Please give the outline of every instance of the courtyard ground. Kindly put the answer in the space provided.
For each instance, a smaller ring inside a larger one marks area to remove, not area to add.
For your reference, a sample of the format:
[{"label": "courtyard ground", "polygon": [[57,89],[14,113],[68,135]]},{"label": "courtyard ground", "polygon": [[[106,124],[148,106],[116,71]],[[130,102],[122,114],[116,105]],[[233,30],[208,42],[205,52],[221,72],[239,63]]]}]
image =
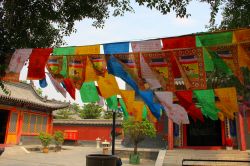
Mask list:
[{"label": "courtyard ground", "polygon": [[[97,149],[94,147],[90,147],[70,146],[64,146],[65,150],[63,150],[60,152],[54,152],[52,151],[47,154],[42,153],[38,151],[31,151],[30,153],[26,153],[22,148],[21,146],[17,146],[13,147],[8,147],[2,156],[0,156],[0,166],[85,166],[86,164],[86,155],[91,154],[100,154],[102,153],[102,149]],[[141,164],[139,165],[148,166],[154,166],[155,161],[149,160],[142,160]],[[130,166],[130,164],[128,164],[128,159],[126,159],[122,158],[123,166]]]}]

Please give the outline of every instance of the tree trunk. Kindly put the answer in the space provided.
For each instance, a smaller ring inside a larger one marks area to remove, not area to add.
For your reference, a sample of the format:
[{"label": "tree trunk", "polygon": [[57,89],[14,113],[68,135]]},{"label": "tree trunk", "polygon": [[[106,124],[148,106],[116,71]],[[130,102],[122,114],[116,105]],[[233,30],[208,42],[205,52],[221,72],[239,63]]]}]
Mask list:
[{"label": "tree trunk", "polygon": [[134,154],[135,154],[139,153],[137,152],[138,146],[138,142],[134,142]]}]

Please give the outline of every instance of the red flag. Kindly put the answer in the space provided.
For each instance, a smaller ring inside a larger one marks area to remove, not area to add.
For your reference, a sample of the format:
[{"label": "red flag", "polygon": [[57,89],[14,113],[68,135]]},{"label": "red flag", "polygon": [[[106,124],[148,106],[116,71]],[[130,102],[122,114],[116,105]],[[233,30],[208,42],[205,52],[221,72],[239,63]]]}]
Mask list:
[{"label": "red flag", "polygon": [[74,100],[75,98],[75,88],[72,83],[70,79],[68,78],[66,79],[63,80],[63,81],[65,85],[67,91]]},{"label": "red flag", "polygon": [[196,121],[198,119],[202,122],[204,122],[204,120],[201,110],[194,105],[196,104],[192,101],[193,93],[191,90],[187,90],[183,91],[178,91],[177,90],[176,95],[179,100],[179,104],[183,106],[188,113],[190,117],[191,116],[194,121]]},{"label": "red flag", "polygon": [[45,78],[45,66],[52,51],[52,48],[37,48],[33,49],[29,59],[28,74],[28,76],[27,76],[29,80],[40,80]]},{"label": "red flag", "polygon": [[196,46],[196,40],[194,35],[190,36],[184,36],[178,37],[166,38],[162,39],[163,46],[163,50],[170,49],[187,48],[195,48]]}]

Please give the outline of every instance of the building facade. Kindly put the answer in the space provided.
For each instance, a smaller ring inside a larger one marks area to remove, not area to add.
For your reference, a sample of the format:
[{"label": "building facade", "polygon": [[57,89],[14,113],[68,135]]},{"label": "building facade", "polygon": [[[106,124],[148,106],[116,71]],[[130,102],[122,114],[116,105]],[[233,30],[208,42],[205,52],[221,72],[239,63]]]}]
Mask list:
[{"label": "building facade", "polygon": [[53,120],[52,111],[54,110],[68,107],[69,103],[64,103],[53,100],[48,100],[39,96],[32,85],[24,83],[16,83],[4,82],[4,87],[11,93],[6,94],[0,89],[0,144],[8,145],[9,144],[18,144],[28,142],[33,140],[41,132],[46,132],[51,133],[53,126]]}]

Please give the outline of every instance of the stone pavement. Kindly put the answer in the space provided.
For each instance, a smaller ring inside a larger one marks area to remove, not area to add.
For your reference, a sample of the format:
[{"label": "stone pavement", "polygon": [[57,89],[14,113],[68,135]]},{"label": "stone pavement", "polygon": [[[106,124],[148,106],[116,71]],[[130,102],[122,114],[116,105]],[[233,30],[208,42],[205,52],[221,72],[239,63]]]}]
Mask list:
[{"label": "stone pavement", "polygon": [[[2,156],[0,156],[0,166],[85,166],[86,164],[86,155],[91,154],[93,154],[102,153],[102,149],[97,149],[94,147],[69,146],[63,146],[64,150],[60,152],[54,152],[52,151],[47,154],[35,151],[28,153],[23,150],[20,150],[22,146],[16,146],[12,147],[7,147],[12,149],[6,149],[6,150]],[[154,166],[155,161],[149,160],[142,160],[142,163],[139,165],[148,166]],[[123,165],[124,166],[130,166],[130,164],[128,164],[128,159],[122,159]]]}]

